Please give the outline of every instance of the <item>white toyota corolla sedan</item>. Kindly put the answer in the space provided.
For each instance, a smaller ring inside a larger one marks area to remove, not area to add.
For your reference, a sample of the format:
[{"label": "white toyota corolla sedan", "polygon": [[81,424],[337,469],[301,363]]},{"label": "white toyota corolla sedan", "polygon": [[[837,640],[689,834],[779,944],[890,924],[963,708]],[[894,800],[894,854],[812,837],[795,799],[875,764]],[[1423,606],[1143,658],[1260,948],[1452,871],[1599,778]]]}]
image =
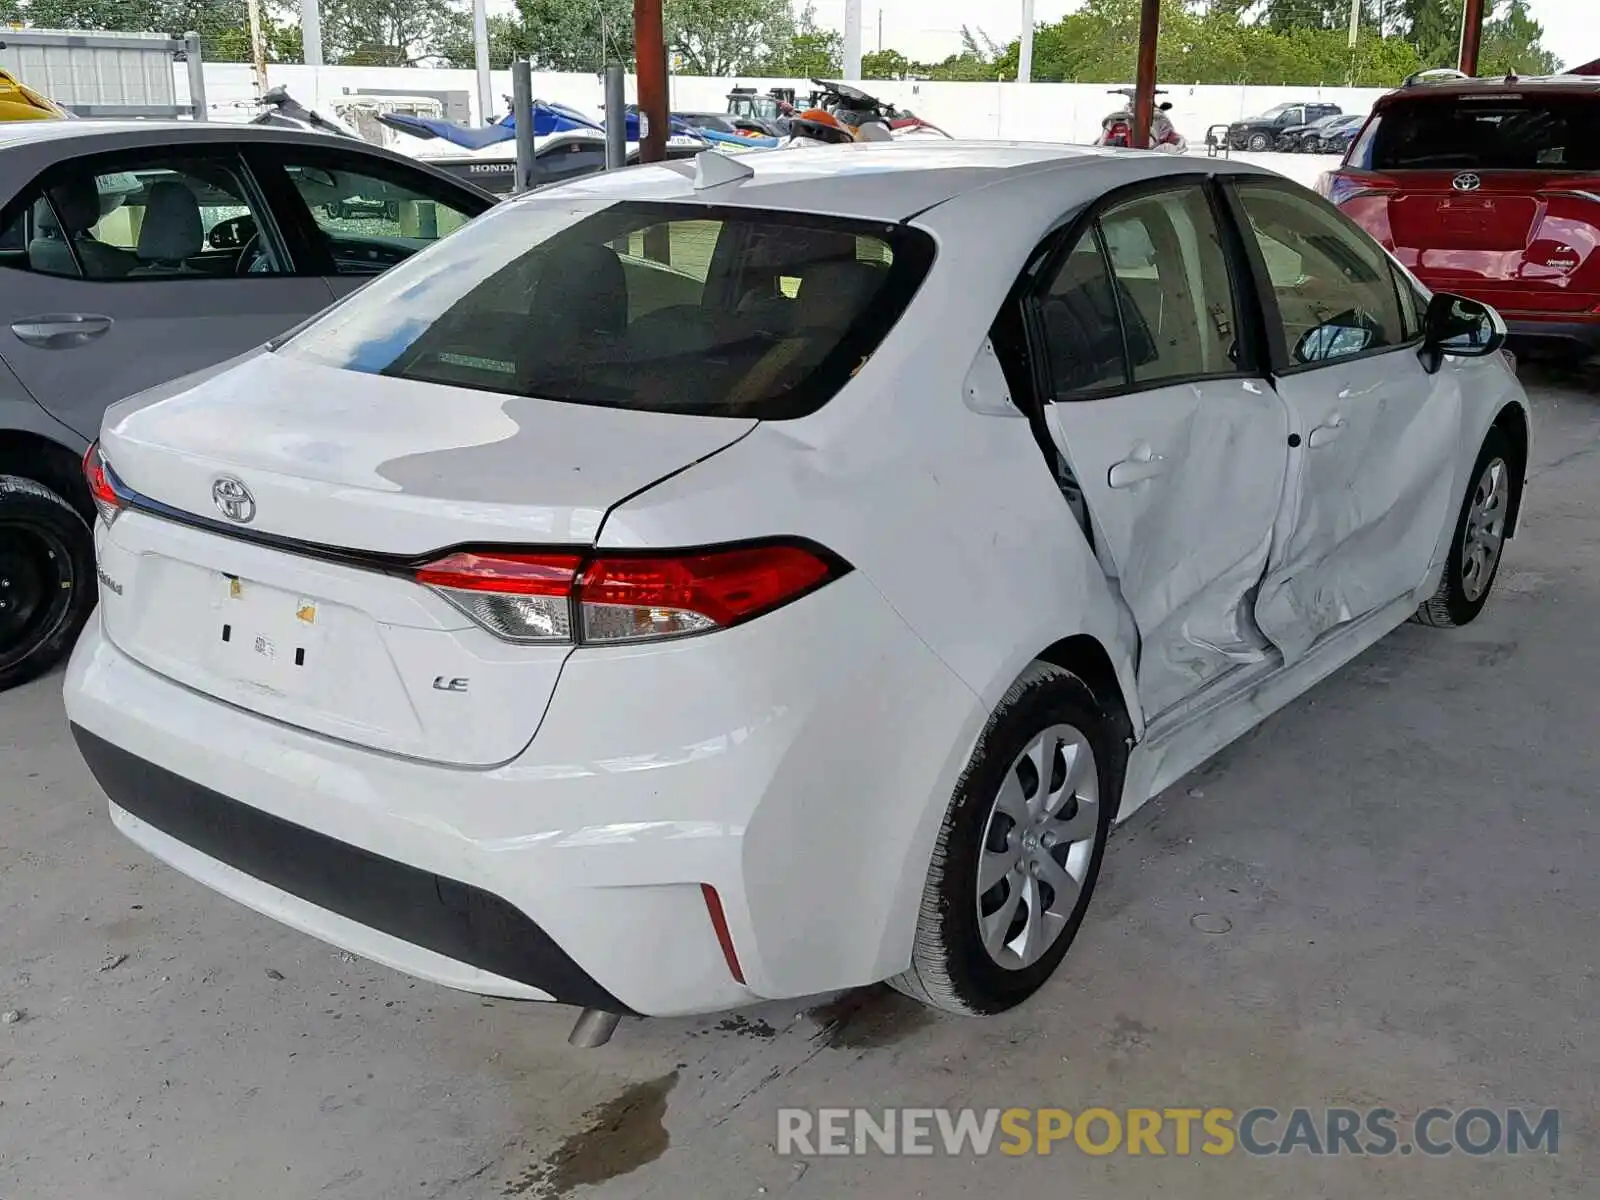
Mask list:
[{"label": "white toyota corolla sedan", "polygon": [[1469,623],[1485,605],[1522,497],[1530,419],[1496,313],[1470,300],[1428,293],[1362,231],[1310,191],[1250,165],[1058,146],[943,143],[866,145],[685,162],[586,178],[507,203],[261,351],[120,403],[85,465],[97,503],[101,603],[71,661],[65,697],[75,736],[125,835],[181,871],[278,920],[397,969],[467,991],[637,1014],[689,1014],[886,980],[940,1009],[991,1014],[1026,999],[1059,965],[1085,916],[1111,825],[1411,616],[1436,627]]}]

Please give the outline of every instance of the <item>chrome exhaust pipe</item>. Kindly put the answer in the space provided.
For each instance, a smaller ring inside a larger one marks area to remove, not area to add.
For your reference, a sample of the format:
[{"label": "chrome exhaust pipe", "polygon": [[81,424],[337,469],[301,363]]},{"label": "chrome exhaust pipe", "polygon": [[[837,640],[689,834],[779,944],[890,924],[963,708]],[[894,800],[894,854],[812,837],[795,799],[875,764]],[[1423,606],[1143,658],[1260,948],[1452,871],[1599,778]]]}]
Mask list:
[{"label": "chrome exhaust pipe", "polygon": [[609,1042],[621,1019],[621,1014],[587,1007],[580,1013],[569,1035],[569,1045],[580,1048],[596,1048]]}]

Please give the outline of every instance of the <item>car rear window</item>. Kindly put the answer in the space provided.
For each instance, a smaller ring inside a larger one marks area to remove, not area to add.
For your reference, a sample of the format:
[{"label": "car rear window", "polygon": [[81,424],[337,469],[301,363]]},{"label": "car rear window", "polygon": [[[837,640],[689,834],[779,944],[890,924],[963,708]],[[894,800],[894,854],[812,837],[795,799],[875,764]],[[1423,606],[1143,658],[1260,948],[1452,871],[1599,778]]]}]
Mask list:
[{"label": "car rear window", "polygon": [[787,419],[815,411],[850,380],[900,318],[932,265],[932,238],[906,226],[751,209],[534,197],[500,207],[372,284],[279,346],[276,352],[352,371],[583,404],[699,415]]},{"label": "car rear window", "polygon": [[1600,97],[1571,96],[1532,97],[1510,94],[1442,97],[1392,104],[1382,111],[1362,148],[1366,161],[1354,164],[1378,171],[1435,169],[1589,171],[1600,170]]}]

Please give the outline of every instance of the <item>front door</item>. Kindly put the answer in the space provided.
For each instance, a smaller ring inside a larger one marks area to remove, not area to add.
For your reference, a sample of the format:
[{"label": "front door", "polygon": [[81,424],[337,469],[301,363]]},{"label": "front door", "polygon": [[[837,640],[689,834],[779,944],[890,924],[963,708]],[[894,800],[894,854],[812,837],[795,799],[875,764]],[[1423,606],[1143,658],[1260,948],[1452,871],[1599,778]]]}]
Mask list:
[{"label": "front door", "polygon": [[1138,688],[1147,718],[1169,709],[1239,666],[1264,660],[1273,650],[1252,616],[1254,592],[1267,564],[1284,484],[1287,452],[1285,410],[1241,340],[1238,292],[1207,188],[1197,180],[1113,200],[1064,252],[1029,303],[1043,382],[1046,425],[1084,495],[1095,544],[1139,630]]},{"label": "front door", "polygon": [[1459,388],[1447,373],[1427,374],[1417,353],[1421,332],[1414,291],[1380,247],[1322,199],[1291,184],[1251,180],[1232,187],[1257,268],[1274,360],[1277,392],[1289,409],[1291,442],[1286,509],[1256,607],[1257,622],[1293,662],[1319,637],[1404,596],[1422,583],[1453,505],[1461,413]]},{"label": "front door", "polygon": [[322,278],[293,276],[287,253],[236,155],[224,148],[169,148],[81,158],[56,165],[7,207],[0,224],[21,227],[25,252],[0,259],[0,356],[42,405],[85,437],[96,436],[104,409],[119,399],[250,350],[327,305],[333,297]]}]

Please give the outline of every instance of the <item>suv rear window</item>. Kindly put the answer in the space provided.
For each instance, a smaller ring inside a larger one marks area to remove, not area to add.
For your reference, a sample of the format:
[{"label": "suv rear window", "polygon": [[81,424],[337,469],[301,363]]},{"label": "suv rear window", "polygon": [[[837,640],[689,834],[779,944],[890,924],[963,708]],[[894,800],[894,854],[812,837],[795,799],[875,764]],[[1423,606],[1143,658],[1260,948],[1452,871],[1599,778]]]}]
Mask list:
[{"label": "suv rear window", "polygon": [[500,207],[364,289],[279,346],[278,353],[352,371],[583,404],[685,414],[785,420],[815,411],[843,387],[893,328],[928,272],[934,253],[931,237],[904,226],[740,208],[531,198]]},{"label": "suv rear window", "polygon": [[1378,171],[1435,169],[1587,171],[1600,170],[1600,96],[1457,96],[1391,104],[1383,109],[1364,139],[1364,162],[1351,164]]}]

